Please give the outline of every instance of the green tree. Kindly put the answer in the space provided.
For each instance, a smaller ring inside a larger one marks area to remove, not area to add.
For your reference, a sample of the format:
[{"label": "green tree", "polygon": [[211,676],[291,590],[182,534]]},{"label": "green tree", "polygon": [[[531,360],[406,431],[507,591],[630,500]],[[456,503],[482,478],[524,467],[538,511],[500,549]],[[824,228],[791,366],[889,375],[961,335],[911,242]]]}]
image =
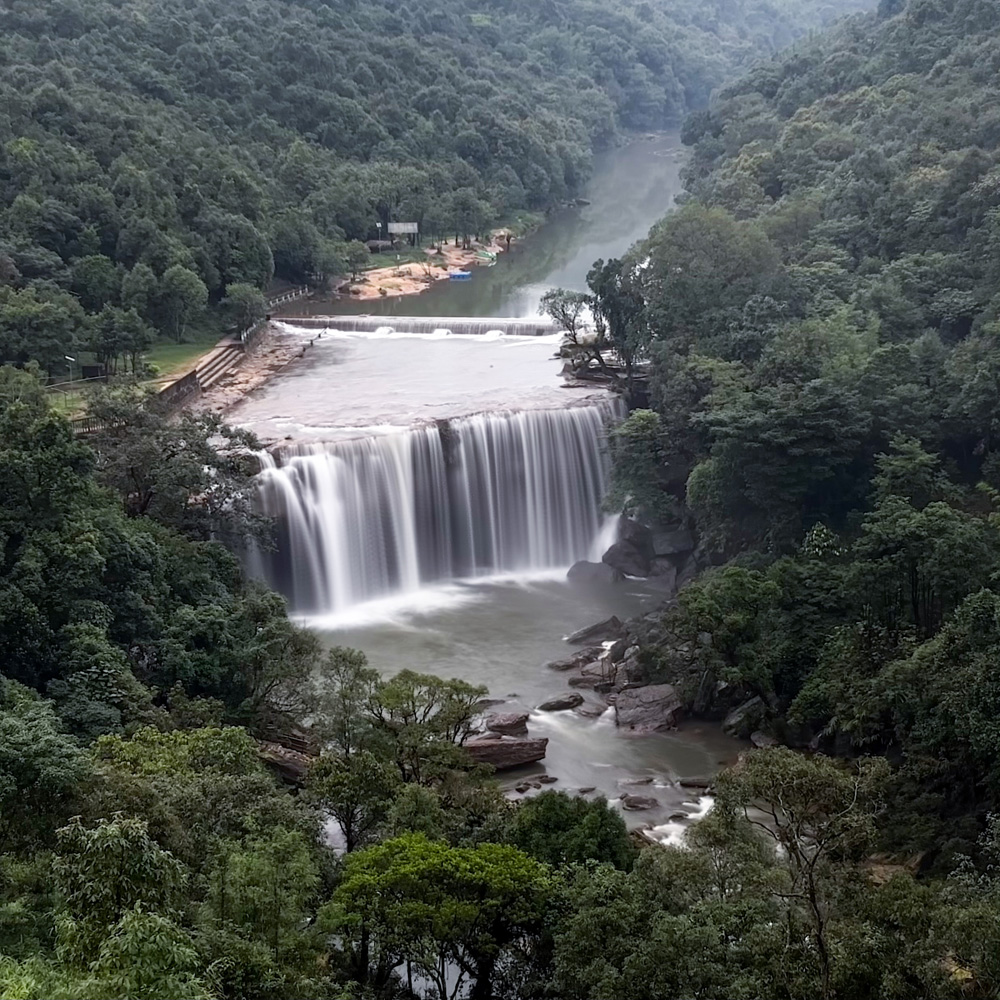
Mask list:
[{"label": "green tree", "polygon": [[377,988],[386,984],[393,969],[402,964],[431,982],[442,997],[457,997],[471,980],[470,998],[491,997],[501,963],[529,949],[553,887],[547,868],[512,847],[486,843],[474,848],[455,848],[411,834],[347,856],[344,877],[323,914],[324,925],[341,935],[349,951],[352,976]]},{"label": "green tree", "polygon": [[185,877],[184,866],[150,839],[145,822],[116,816],[114,820],[103,820],[89,830],[77,819],[58,831],[58,848],[53,869],[60,900],[59,933],[61,954],[72,963],[85,966],[100,956],[103,947],[121,920],[131,913],[138,917],[143,912],[169,917],[179,900]]},{"label": "green tree", "polygon": [[576,798],[554,791],[547,791],[522,803],[515,812],[507,830],[505,839],[534,858],[553,866],[583,863],[592,860],[626,870],[630,869],[638,853],[629,838],[623,818],[603,801]]},{"label": "green tree", "polygon": [[41,700],[32,692],[15,682],[0,678],[0,850],[12,845],[30,846],[45,842],[58,821],[67,816],[78,793],[89,772],[88,762],[74,740],[63,732],[50,703]]},{"label": "green tree", "polygon": [[343,835],[346,850],[350,852],[369,843],[384,825],[399,787],[399,779],[395,770],[368,751],[362,750],[350,755],[323,754],[309,769],[308,784],[310,799],[337,821]]},{"label": "green tree", "polygon": [[249,328],[266,314],[266,302],[263,294],[259,288],[246,283],[235,283],[226,286],[226,295],[223,303],[228,309],[234,321],[241,330]]},{"label": "green tree", "polygon": [[208,300],[208,291],[203,281],[194,272],[178,263],[165,271],[160,282],[158,296],[159,305],[166,327],[177,342],[182,341],[189,323],[203,312]]}]

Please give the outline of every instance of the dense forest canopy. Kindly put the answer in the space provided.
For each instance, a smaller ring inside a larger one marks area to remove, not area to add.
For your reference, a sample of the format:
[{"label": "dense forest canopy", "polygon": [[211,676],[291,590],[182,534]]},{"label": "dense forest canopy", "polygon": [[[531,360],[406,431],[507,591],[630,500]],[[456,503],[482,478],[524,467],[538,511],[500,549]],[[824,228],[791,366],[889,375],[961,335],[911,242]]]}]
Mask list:
[{"label": "dense forest canopy", "polygon": [[43,4],[13,0],[0,13],[0,361],[59,368],[67,349],[91,345],[103,357],[111,344],[134,360],[155,330],[183,336],[187,321],[235,287],[265,287],[274,275],[295,283],[347,272],[353,241],[374,239],[389,220],[417,220],[428,233],[479,232],[520,210],[548,208],[577,192],[588,175],[592,151],[623,129],[657,129],[706,104],[711,92],[736,70],[838,13],[863,7],[862,0],[754,0],[596,3],[579,0],[398,3],[379,0],[340,3],[188,0],[55,0]]},{"label": "dense forest canopy", "polygon": [[[650,408],[636,412],[617,434],[616,498],[641,515],[689,520],[701,534],[703,559],[718,568],[685,590],[650,640],[650,675],[679,682],[702,710],[725,712],[727,700],[757,697],[759,714],[784,741],[846,753],[882,753],[896,761],[894,817],[883,831],[886,845],[929,852],[926,861],[948,867],[972,842],[998,800],[995,665],[999,654],[1000,442],[997,435],[1000,359],[1000,117],[1000,8],[988,0],[917,0],[888,4],[751,71],[684,126],[694,149],[687,176],[692,198],[623,263],[620,286],[640,289],[641,308],[621,336],[650,362]],[[694,656],[677,655],[677,637],[713,636]]]},{"label": "dense forest canopy", "polygon": [[[12,1000],[408,1000],[444,996],[475,1000],[931,1000],[1000,997],[999,825],[1000,497],[1000,182],[1000,9],[993,0],[883,0],[878,8],[753,69],[684,125],[692,149],[686,203],[624,259],[597,262],[590,300],[609,344],[648,390],[648,401],[615,432],[612,504],[650,522],[696,527],[703,574],[647,629],[640,663],[648,678],[676,683],[693,712],[720,717],[737,703],[767,743],[718,777],[714,809],[690,830],[685,847],[637,846],[614,807],[551,790],[514,806],[465,750],[486,690],[409,671],[382,678],[356,650],[321,651],[314,636],[290,622],[281,599],[250,582],[223,543],[264,532],[250,502],[253,439],[206,416],[169,420],[127,385],[94,400],[105,430],[82,441],[46,403],[31,337],[57,351],[90,312],[108,337],[118,324],[185,323],[192,300],[263,281],[303,232],[319,243],[368,233],[343,224],[344,193],[357,184],[359,219],[412,204],[383,198],[373,178],[445,177],[433,195],[468,189],[495,214],[508,208],[491,193],[501,174],[544,203],[503,141],[472,158],[447,124],[424,154],[392,146],[408,137],[349,54],[367,30],[403,120],[438,135],[397,72],[471,87],[481,113],[468,135],[490,136],[484,108],[505,87],[525,145],[555,156],[537,168],[569,189],[561,145],[579,140],[581,172],[599,127],[648,127],[646,97],[668,118],[688,105],[665,102],[670,76],[641,39],[704,40],[670,63],[681,86],[697,92],[691,52],[728,52],[735,61],[781,38],[764,5],[659,5],[509,4],[404,13],[387,6],[280,7],[318,39],[311,59],[277,57],[274,5],[26,4],[4,8],[4,77],[28,79],[3,107],[5,212],[1,333],[23,337],[25,370],[0,369],[0,996]],[[327,145],[281,73],[322,78],[327,58],[352,67],[348,95],[378,126],[364,154]],[[307,717],[321,751],[294,795],[264,767],[269,737]],[[620,63],[595,59],[589,42],[627,22]],[[112,35],[137,47],[132,76],[100,46]],[[240,39],[231,61],[190,52]],[[433,61],[418,43],[439,31],[446,24]],[[563,44],[564,71],[538,54]]]}]

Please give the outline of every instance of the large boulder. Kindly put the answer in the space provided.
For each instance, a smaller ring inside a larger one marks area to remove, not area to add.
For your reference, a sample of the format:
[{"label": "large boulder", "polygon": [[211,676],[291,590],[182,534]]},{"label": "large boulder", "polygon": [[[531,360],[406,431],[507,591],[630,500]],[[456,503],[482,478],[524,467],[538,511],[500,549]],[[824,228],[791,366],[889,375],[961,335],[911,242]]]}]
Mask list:
[{"label": "large boulder", "polygon": [[679,529],[670,531],[658,532],[652,536],[651,544],[653,556],[662,557],[689,553],[695,550],[697,541],[694,533],[686,529]]},{"label": "large boulder", "polygon": [[673,562],[666,558],[654,558],[650,564],[650,570],[647,582],[656,589],[672,596],[677,590],[677,569]]},{"label": "large boulder", "polygon": [[637,577],[646,577],[649,573],[651,566],[649,553],[628,541],[623,540],[615,543],[602,555],[602,561],[610,567],[628,576]]},{"label": "large boulder", "polygon": [[583,628],[565,637],[565,641],[572,644],[590,643],[616,640],[625,636],[626,632],[625,626],[617,616],[612,616],[605,620]]},{"label": "large boulder", "polygon": [[463,745],[477,763],[492,765],[496,770],[503,770],[539,761],[545,758],[548,738],[535,738],[519,739],[503,735],[496,735],[473,738]]},{"label": "large boulder", "polygon": [[746,701],[730,712],[723,721],[722,728],[725,733],[738,738],[749,739],[754,732],[763,728],[767,712],[764,701],[758,696]]},{"label": "large boulder", "polygon": [[553,712],[570,710],[577,707],[582,704],[584,700],[581,695],[574,693],[568,693],[568,694],[551,699],[542,703],[538,707],[538,711]]},{"label": "large boulder", "polygon": [[626,542],[648,554],[652,554],[653,532],[647,527],[641,523],[628,518],[622,517],[619,521],[617,540]]},{"label": "large boulder", "polygon": [[498,713],[489,715],[485,721],[486,729],[492,732],[508,735],[526,735],[527,728],[528,713]]},{"label": "large boulder", "polygon": [[602,584],[611,584],[620,582],[625,578],[621,571],[606,563],[597,563],[586,561],[578,561],[572,565],[567,573],[567,577],[570,582],[587,585]]},{"label": "large boulder", "polygon": [[626,687],[620,690],[615,697],[615,718],[618,726],[640,734],[653,732],[674,727],[679,719],[682,709],[682,701],[674,687],[668,684],[658,684],[636,687]]}]

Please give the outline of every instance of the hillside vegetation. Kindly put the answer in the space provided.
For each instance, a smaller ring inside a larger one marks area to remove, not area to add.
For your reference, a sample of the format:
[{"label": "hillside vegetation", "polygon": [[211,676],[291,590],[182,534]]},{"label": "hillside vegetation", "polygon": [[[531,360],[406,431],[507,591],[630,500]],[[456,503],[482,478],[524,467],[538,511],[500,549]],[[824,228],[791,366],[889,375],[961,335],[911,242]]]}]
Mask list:
[{"label": "hillside vegetation", "polygon": [[252,293],[275,277],[293,282],[345,273],[358,253],[357,241],[378,237],[377,221],[418,220],[428,234],[477,233],[520,209],[545,209],[573,195],[588,176],[591,153],[622,129],[653,129],[676,123],[737,68],[780,47],[833,14],[861,6],[860,0],[753,0],[595,3],[578,0],[398,3],[381,0],[332,4],[254,0],[51,0],[13,0],[0,11],[0,361],[22,364],[31,359],[61,374],[66,352],[92,345],[101,358],[129,366],[157,331],[180,338],[236,284],[227,315],[232,323],[262,307]]},{"label": "hillside vegetation", "polygon": [[[642,289],[642,313],[627,333],[652,361],[651,409],[636,412],[619,433],[616,496],[649,515],[689,519],[701,533],[703,558],[718,568],[687,589],[651,640],[649,671],[680,682],[701,710],[723,712],[741,699],[761,698],[760,716],[782,740],[849,754],[880,752],[897,763],[894,806],[884,833],[886,845],[931,851],[944,867],[970,846],[1000,792],[996,664],[1000,658],[1000,436],[1000,115],[1000,8],[988,0],[913,0],[891,3],[749,73],[684,127],[694,151],[687,178],[693,198],[621,266],[627,281]],[[679,655],[677,637],[714,636],[695,656]]]}]

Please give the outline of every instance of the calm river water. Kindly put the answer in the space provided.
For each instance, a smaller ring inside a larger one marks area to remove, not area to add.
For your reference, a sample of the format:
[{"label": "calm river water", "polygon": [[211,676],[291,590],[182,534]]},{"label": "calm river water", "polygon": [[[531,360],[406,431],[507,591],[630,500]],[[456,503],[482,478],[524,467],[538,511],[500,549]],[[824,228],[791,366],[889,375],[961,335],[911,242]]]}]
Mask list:
[{"label": "calm river water", "polygon": [[[626,790],[657,796],[662,806],[655,811],[627,814],[630,822],[656,826],[662,838],[676,837],[684,825],[670,820],[678,811],[698,815],[705,802],[676,786],[677,777],[712,774],[739,748],[712,727],[689,726],[674,734],[632,739],[617,733],[610,713],[596,719],[569,712],[550,714],[533,711],[539,702],[566,690],[566,676],[545,670],[544,663],[568,654],[561,636],[612,613],[627,617],[656,606],[656,599],[638,580],[602,589],[572,587],[561,570],[442,583],[309,620],[329,643],[363,649],[374,666],[388,674],[406,668],[461,678],[488,686],[491,697],[507,701],[500,710],[531,710],[530,733],[551,738],[547,760],[504,779],[510,785],[533,774],[550,773],[565,790],[588,788],[615,801]],[[479,412],[554,406],[583,401],[594,391],[561,388],[553,338],[407,336],[398,323],[396,336],[326,334],[309,353],[234,409],[229,419],[250,426],[268,440],[323,441],[391,433],[418,423]],[[680,189],[680,143],[675,135],[638,139],[599,158],[586,198],[590,205],[558,213],[491,268],[476,269],[470,283],[440,283],[422,296],[377,302],[337,304],[336,311],[433,316],[528,316],[536,313],[541,296],[550,287],[585,288],[587,273],[596,258],[620,256],[671,208]],[[335,311],[331,304],[311,303],[302,310],[322,315]],[[639,789],[627,783],[636,779],[651,781]],[[309,340],[317,331],[300,331]]]}]

